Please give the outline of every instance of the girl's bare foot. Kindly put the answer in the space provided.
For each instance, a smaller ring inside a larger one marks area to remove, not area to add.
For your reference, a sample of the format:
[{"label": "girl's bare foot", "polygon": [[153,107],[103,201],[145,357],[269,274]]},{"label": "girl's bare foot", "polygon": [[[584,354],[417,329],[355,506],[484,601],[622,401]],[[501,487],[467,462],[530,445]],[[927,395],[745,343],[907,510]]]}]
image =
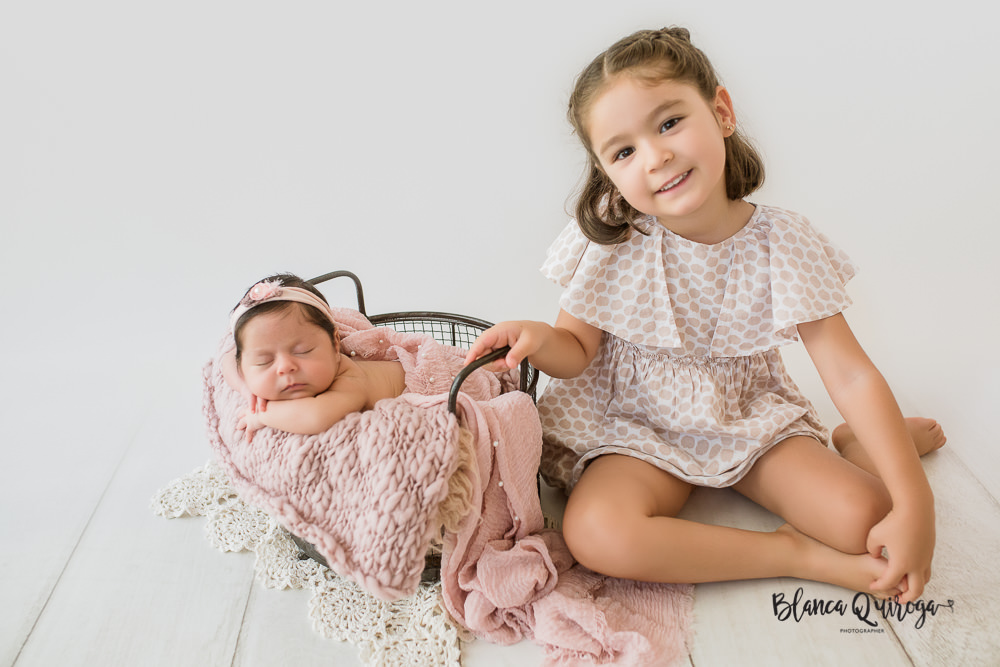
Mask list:
[{"label": "girl's bare foot", "polygon": [[[887,565],[887,561],[881,558],[876,558],[866,553],[856,555],[840,552],[800,532],[789,524],[784,524],[775,531],[786,536],[797,546],[799,569],[792,575],[798,578],[829,583],[859,592],[877,594],[871,590],[871,584],[880,577]],[[896,590],[876,592],[879,597],[890,597],[900,594],[901,590]]]},{"label": "girl's bare foot", "polygon": [[[940,448],[946,443],[947,439],[940,424],[933,419],[915,417],[904,420],[914,443],[917,454],[923,456]],[[841,455],[855,464],[873,474],[877,474],[867,454],[861,446],[849,425],[843,423],[835,428],[832,434],[832,441],[834,446]]]}]

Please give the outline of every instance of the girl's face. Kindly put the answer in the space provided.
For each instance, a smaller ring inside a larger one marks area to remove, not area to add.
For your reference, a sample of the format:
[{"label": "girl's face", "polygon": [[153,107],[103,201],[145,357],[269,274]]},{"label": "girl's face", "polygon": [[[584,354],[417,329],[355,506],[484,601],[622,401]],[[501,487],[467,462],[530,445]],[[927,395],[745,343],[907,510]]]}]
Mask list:
[{"label": "girl's face", "polygon": [[587,120],[589,140],[602,168],[628,203],[641,212],[658,218],[660,222],[677,233],[696,232],[703,227],[704,222],[719,214],[719,207],[728,206],[725,182],[725,137],[733,132],[725,127],[734,120],[729,94],[719,86],[715,99],[709,104],[691,84],[669,80],[653,85],[626,75],[613,80],[592,104]]},{"label": "girl's face", "polygon": [[253,318],[243,327],[240,370],[249,389],[256,396],[271,401],[315,396],[326,391],[331,386],[339,371],[341,356],[326,331],[307,320],[297,306],[288,310],[263,314]]}]

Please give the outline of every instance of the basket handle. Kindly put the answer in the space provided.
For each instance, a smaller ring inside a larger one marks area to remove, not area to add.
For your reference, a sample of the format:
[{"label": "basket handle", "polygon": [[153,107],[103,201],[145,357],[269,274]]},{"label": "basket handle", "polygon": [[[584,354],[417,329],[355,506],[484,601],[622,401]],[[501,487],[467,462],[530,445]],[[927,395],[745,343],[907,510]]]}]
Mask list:
[{"label": "basket handle", "polygon": [[348,277],[354,282],[358,305],[357,310],[363,315],[367,316],[361,282],[357,275],[349,271],[343,270],[338,270],[307,280],[310,284],[314,285],[340,277]]},{"label": "basket handle", "polygon": [[482,356],[462,368],[456,376],[451,386],[448,399],[448,410],[455,415],[457,408],[457,398],[462,384],[469,375],[479,368],[504,357],[510,350],[510,346],[504,346]]}]

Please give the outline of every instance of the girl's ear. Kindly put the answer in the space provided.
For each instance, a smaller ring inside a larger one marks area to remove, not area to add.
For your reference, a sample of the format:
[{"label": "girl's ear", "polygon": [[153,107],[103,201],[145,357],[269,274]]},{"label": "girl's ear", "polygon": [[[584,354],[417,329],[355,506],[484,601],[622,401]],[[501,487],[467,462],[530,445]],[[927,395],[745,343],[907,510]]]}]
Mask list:
[{"label": "girl's ear", "polygon": [[735,126],[736,122],[734,109],[732,100],[727,90],[722,86],[718,86],[716,90],[716,95],[712,105],[713,110],[718,120],[720,127],[722,127],[728,137],[732,131],[726,128]]}]

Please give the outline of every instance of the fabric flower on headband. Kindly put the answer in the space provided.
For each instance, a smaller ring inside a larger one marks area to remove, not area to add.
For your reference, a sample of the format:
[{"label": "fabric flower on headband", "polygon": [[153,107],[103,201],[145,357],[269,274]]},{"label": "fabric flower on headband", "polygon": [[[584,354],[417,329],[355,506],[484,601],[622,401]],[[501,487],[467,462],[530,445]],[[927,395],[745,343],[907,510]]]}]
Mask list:
[{"label": "fabric flower on headband", "polygon": [[280,282],[276,281],[261,281],[252,287],[242,301],[240,305],[251,306],[270,299],[280,295],[282,291],[282,286]]},{"label": "fabric flower on headband", "polygon": [[301,303],[314,308],[327,317],[336,329],[338,325],[329,305],[322,297],[302,288],[283,286],[278,280],[264,280],[257,283],[250,289],[233,310],[230,316],[230,329],[235,333],[237,325],[247,311],[265,302],[276,301],[288,301]]}]

